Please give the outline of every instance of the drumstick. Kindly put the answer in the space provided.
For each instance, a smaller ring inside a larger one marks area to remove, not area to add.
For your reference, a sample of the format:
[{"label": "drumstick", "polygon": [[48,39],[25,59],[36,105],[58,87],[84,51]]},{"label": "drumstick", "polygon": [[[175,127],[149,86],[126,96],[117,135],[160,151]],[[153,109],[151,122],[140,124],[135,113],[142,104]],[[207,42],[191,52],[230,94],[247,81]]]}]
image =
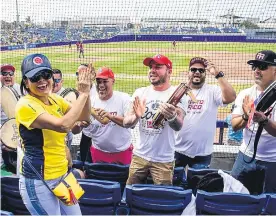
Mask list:
[{"label": "drumstick", "polygon": [[108,124],[110,120],[106,117],[103,118],[103,119],[99,117],[94,107],[91,107],[91,115],[97,120],[101,123],[104,124]]}]

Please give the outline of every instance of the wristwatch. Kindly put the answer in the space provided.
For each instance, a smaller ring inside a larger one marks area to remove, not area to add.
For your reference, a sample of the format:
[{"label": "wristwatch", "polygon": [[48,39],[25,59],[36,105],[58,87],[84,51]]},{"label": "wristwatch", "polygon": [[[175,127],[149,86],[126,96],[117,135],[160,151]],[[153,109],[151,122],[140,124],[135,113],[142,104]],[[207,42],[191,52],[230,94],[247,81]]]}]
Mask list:
[{"label": "wristwatch", "polygon": [[221,71],[214,77],[217,79],[221,78],[219,77],[224,77],[224,73]]},{"label": "wristwatch", "polygon": [[243,113],[242,118],[244,121],[248,121],[248,117],[246,117],[245,113],[244,115]]},{"label": "wristwatch", "polygon": [[267,116],[266,117],[263,121],[259,122],[264,126],[267,125],[269,120]]}]

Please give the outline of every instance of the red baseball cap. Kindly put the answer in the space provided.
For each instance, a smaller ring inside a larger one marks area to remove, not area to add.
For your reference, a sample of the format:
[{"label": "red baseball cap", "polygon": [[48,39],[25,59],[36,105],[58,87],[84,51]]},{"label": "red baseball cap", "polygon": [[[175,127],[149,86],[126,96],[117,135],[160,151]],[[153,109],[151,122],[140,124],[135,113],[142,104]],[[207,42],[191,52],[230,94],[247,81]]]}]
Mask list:
[{"label": "red baseball cap", "polygon": [[153,61],[157,63],[162,65],[166,65],[169,69],[172,69],[172,63],[166,56],[159,54],[156,55],[152,57],[145,58],[143,62],[144,65],[149,66],[152,60]]},{"label": "red baseball cap", "polygon": [[15,71],[15,67],[13,65],[9,64],[2,64],[1,67],[1,72],[6,70],[10,70],[14,72]]},{"label": "red baseball cap", "polygon": [[99,68],[96,74],[96,78],[105,79],[111,78],[114,79],[114,74],[112,70],[110,68],[106,67],[102,67],[100,68]]},{"label": "red baseball cap", "polygon": [[208,64],[208,60],[204,58],[200,57],[195,57],[191,59],[189,65],[190,68],[193,64],[198,63],[202,64],[205,68],[206,68]]}]

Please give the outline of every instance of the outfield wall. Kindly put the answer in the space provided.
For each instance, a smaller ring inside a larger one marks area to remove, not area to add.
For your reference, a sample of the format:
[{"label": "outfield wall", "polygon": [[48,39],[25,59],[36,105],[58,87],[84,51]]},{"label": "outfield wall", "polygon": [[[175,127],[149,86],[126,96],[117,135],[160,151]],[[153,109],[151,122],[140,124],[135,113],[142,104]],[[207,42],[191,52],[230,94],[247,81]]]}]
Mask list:
[{"label": "outfield wall", "polygon": [[[177,41],[181,42],[185,41],[204,42],[237,42],[268,43],[276,43],[276,40],[262,39],[247,39],[245,35],[189,35],[148,35],[139,34],[135,35],[118,35],[108,39],[90,40],[86,40],[82,43],[104,43],[115,42],[138,41]],[[42,43],[40,44],[27,44],[27,48],[34,48],[47,47],[67,45],[70,43],[74,44],[78,41],[69,41],[67,42]],[[25,49],[24,45],[14,45],[10,46],[5,46],[1,47],[1,51],[16,50],[21,49]]]}]

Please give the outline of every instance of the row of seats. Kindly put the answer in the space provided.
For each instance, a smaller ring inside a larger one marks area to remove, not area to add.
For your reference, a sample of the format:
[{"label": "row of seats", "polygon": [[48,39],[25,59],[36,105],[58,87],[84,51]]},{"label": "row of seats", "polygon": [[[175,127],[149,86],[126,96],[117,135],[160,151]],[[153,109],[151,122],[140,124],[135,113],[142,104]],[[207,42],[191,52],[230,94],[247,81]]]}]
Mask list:
[{"label": "row of seats", "polygon": [[[172,186],[150,185],[127,185],[123,197],[121,195],[121,190],[119,182],[89,179],[80,179],[79,181],[85,192],[79,201],[81,209],[83,215],[150,215],[181,215],[183,211],[188,205],[192,199],[192,190],[186,190],[180,187]],[[243,215],[260,214],[276,214],[276,194],[263,194],[259,196],[234,193],[216,193],[206,192],[199,190],[196,195],[196,208],[197,214]],[[29,213],[25,207],[21,199],[18,186],[19,177],[2,177],[1,180],[1,201],[2,205],[1,210],[10,212],[14,214],[29,215]],[[1,212],[1,214],[8,215],[8,212]]]}]

